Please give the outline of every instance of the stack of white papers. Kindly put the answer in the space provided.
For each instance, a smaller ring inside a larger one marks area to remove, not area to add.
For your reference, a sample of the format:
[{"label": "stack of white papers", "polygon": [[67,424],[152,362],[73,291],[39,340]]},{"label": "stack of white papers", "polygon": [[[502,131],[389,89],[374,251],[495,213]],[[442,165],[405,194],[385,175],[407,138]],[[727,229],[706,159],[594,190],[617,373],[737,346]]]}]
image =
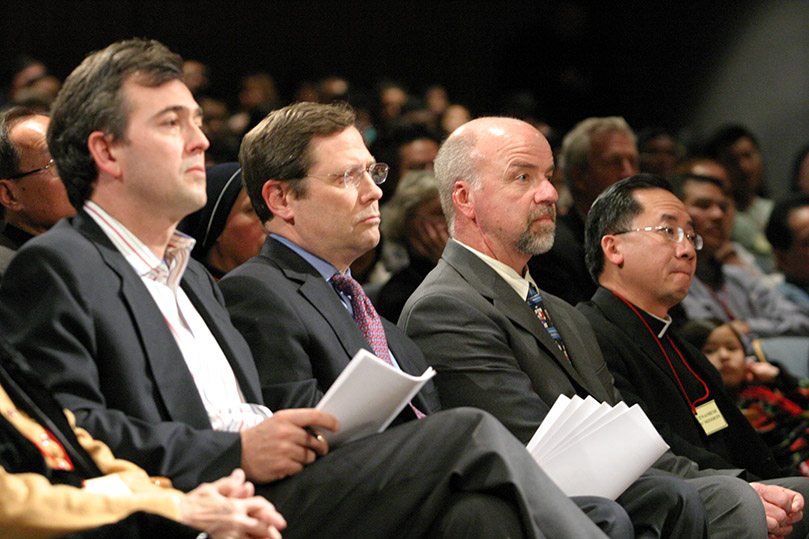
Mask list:
[{"label": "stack of white papers", "polygon": [[638,404],[628,407],[623,401],[613,407],[605,403],[600,403],[589,396],[585,399],[560,395],[526,447],[542,468],[568,496],[583,495],[595,495],[615,499],[669,448]]},{"label": "stack of white papers", "polygon": [[352,359],[325,394],[316,408],[332,415],[342,424],[339,432],[321,431],[331,447],[383,431],[410,401],[427,381],[435,375],[435,371],[430,367],[420,376],[412,376],[390,365],[362,348]]}]

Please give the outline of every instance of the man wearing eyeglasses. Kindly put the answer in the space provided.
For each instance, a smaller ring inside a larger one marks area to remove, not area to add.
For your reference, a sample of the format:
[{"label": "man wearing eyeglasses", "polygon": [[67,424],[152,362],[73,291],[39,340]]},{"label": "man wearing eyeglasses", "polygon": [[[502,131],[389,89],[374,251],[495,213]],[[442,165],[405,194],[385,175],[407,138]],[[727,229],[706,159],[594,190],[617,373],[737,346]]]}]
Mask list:
[{"label": "man wearing eyeglasses", "polygon": [[[242,468],[258,493],[271,501],[287,520],[284,537],[544,537],[548,536],[603,537],[598,528],[556,488],[519,444],[492,418],[474,411],[426,419],[330,451],[326,440],[306,427],[339,430],[334,417],[314,409],[272,410],[264,405],[258,374],[247,344],[231,323],[214,280],[198,262],[188,259],[194,240],[176,232],[177,222],[206,203],[204,153],[209,144],[201,129],[201,110],[181,78],[181,58],[156,41],[134,39],[116,43],[87,57],[67,79],[55,103],[47,138],[77,215],[27,243],[14,258],[0,288],[0,330],[24,353],[60,404],[73,411],[80,425],[111,447],[118,457],[134,461],[153,475],[168,477],[182,491]],[[335,171],[311,165],[311,191],[287,201],[310,209],[307,214],[295,212],[294,221],[310,226],[302,236],[344,244],[350,252],[373,243],[378,217],[372,195],[357,202],[356,179],[382,181],[386,169],[340,137],[331,148],[340,159]],[[249,537],[272,536],[271,519],[257,507]],[[255,315],[270,318],[285,315],[264,307]],[[280,147],[282,165],[296,148]],[[253,487],[244,484],[235,490],[246,495]],[[284,360],[284,350],[268,351]],[[316,187],[330,188],[327,199]]]},{"label": "man wearing eyeglasses", "polygon": [[[388,165],[375,162],[354,125],[355,115],[348,106],[299,103],[272,112],[243,138],[240,156],[244,181],[255,210],[269,234],[261,253],[219,280],[232,319],[252,349],[265,401],[272,409],[314,406],[357,352],[365,348],[406,373],[419,375],[428,367],[419,349],[394,324],[380,318],[351,274],[349,265],[379,242],[379,185],[387,179]],[[355,482],[362,473],[370,477],[348,495],[344,507],[356,508],[365,494],[378,491],[377,477],[389,485],[385,501],[366,507],[359,517],[370,530],[377,520],[396,521],[405,511],[413,514],[401,525],[400,536],[409,536],[425,514],[437,512],[449,527],[441,526],[440,535],[482,537],[534,536],[536,526],[547,536],[575,536],[569,525],[588,518],[556,488],[534,462],[525,464],[522,446],[490,415],[471,409],[440,412],[434,385],[429,381],[385,432],[372,439],[353,443],[333,453],[358,464],[350,474]],[[611,536],[631,535],[631,526],[625,512],[610,500],[590,497],[575,501]],[[425,488],[433,490],[432,500],[413,506]],[[518,450],[503,461],[498,446]],[[514,475],[512,459],[522,463],[523,477]],[[535,524],[514,527],[515,520],[535,519]],[[487,453],[501,463],[491,467],[485,463]],[[551,515],[559,515],[561,522],[551,523]],[[369,451],[369,444],[378,447],[378,454]],[[370,465],[381,468],[372,473]]]},{"label": "man wearing eyeglasses", "polygon": [[74,214],[75,210],[69,203],[65,189],[59,177],[47,146],[46,139],[49,118],[22,107],[13,107],[0,114],[0,202],[3,208],[3,227],[0,233],[0,276],[4,272],[13,255],[29,239],[46,231],[60,219]]},{"label": "man wearing eyeglasses", "polygon": [[804,499],[809,493],[809,478],[783,478],[769,450],[727,394],[717,371],[701,353],[680,339],[672,329],[669,311],[686,297],[695,272],[697,253],[704,245],[685,206],[672,192],[670,183],[656,176],[641,174],[620,181],[604,191],[592,205],[585,224],[585,246],[588,269],[592,277],[600,286],[591,300],[578,306],[592,326],[618,389],[629,404],[640,404],[675,454],[689,458],[703,468],[718,469],[749,481],[764,505],[768,533],[772,536],[806,537],[809,527],[802,519]]}]

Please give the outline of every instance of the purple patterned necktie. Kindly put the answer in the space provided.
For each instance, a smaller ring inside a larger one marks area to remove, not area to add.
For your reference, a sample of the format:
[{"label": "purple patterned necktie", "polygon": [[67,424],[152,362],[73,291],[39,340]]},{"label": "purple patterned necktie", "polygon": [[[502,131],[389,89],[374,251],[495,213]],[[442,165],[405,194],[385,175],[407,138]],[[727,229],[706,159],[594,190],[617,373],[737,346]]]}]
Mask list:
[{"label": "purple patterned necktie", "polygon": [[[349,298],[352,306],[354,320],[370,344],[375,355],[390,365],[394,365],[391,359],[383,326],[380,318],[369,299],[364,292],[360,284],[354,278],[336,272],[329,280],[335,289]],[[426,416],[411,403],[410,407],[419,419]]]}]

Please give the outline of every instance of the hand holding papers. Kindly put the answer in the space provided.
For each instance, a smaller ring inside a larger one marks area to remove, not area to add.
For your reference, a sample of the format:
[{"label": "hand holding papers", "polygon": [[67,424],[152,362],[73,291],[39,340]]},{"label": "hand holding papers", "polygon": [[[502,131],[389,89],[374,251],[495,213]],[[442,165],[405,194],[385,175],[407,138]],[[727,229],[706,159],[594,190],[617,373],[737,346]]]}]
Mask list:
[{"label": "hand holding papers", "polygon": [[341,424],[341,430],[335,433],[327,431],[321,432],[331,447],[383,431],[429,379],[436,375],[431,366],[420,376],[412,376],[386,363],[364,349],[357,353],[331,386],[315,408],[333,415]]},{"label": "hand holding papers", "polygon": [[664,442],[640,407],[636,404],[629,408],[623,401],[612,407],[605,403],[599,403],[591,397],[584,399],[560,395],[528,444],[527,449],[544,470],[568,496],[583,495],[596,495],[615,499],[669,448]]}]

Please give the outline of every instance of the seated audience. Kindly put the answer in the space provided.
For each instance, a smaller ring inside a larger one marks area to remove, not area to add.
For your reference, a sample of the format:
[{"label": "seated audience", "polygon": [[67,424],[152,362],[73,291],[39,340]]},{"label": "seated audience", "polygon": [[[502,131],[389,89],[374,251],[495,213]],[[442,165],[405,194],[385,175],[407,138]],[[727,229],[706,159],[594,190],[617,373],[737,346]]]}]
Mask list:
[{"label": "seated audience", "polygon": [[0,233],[0,277],[18,249],[31,238],[48,230],[60,219],[74,214],[75,210],[69,203],[65,189],[47,146],[45,138],[50,118],[23,107],[13,107],[0,113],[0,207],[3,213],[3,224]]},{"label": "seated audience", "polygon": [[[258,494],[272,501],[289,524],[286,537],[461,537],[541,537],[555,534],[574,537],[604,537],[597,527],[539,468],[521,444],[491,417],[474,410],[449,411],[404,424],[335,449],[314,429],[340,430],[336,418],[313,408],[271,411],[264,403],[260,378],[248,345],[231,322],[216,284],[201,264],[189,257],[193,240],[175,230],[180,220],[206,203],[204,155],[208,143],[201,130],[201,111],[181,78],[182,59],[158,42],[135,39],[113,44],[88,56],[68,77],[54,107],[47,138],[76,214],[21,247],[0,286],[0,331],[18,346],[61,405],[74,411],[78,424],[106,443],[119,456],[133,461],[151,474],[168,477],[184,491],[242,468]],[[330,246],[332,237],[351,238],[351,225],[366,231],[362,238],[376,237],[377,213],[375,205],[354,206],[342,173],[333,179],[329,174],[362,162],[361,172],[371,163],[358,132],[349,130],[351,145],[328,146],[341,157],[339,163],[321,163],[314,149],[312,171],[299,166],[307,144],[297,145],[296,179],[311,173],[309,197],[284,199],[309,215],[305,229]],[[625,523],[626,515],[612,502],[605,500],[592,506],[611,522]],[[283,137],[276,150],[285,166],[292,141]],[[379,191],[363,173],[363,193],[378,199]],[[273,319],[284,316],[270,307],[261,309],[258,318]],[[273,349],[260,361],[287,357]],[[344,215],[342,225],[331,215]]]},{"label": "seated audience", "polygon": [[[196,537],[199,532],[172,524],[158,517],[168,518],[209,533],[214,538],[281,537],[277,530],[285,528],[285,521],[264,498],[252,496],[254,489],[241,470],[235,470],[226,478],[197,487],[186,494],[172,488],[169,479],[149,477],[144,470],[129,462],[114,458],[108,447],[76,426],[71,412],[62,410],[21,356],[4,340],[0,338],[0,402],[4,412],[0,424],[0,528],[4,538],[37,538],[56,537],[118,522],[95,532],[91,537]],[[149,512],[152,516],[143,515],[128,517],[137,512]]]},{"label": "seated audience", "polygon": [[754,135],[745,127],[738,125],[728,125],[718,130],[707,143],[706,148],[708,155],[721,163],[729,172],[731,183],[731,190],[737,210],[734,220],[732,236],[733,241],[738,242],[755,255],[765,273],[770,273],[774,267],[772,248],[764,235],[764,230],[773,206],[773,201],[766,198],[767,189],[765,179],[765,167],[758,143]]},{"label": "seated audience", "polygon": [[435,175],[430,171],[413,172],[407,174],[400,182],[392,199],[381,210],[381,232],[388,245],[393,243],[403,247],[408,256],[409,263],[397,272],[382,286],[375,304],[379,313],[390,320],[398,320],[401,310],[408,298],[438,261],[448,239],[446,221],[442,212]]},{"label": "seated audience", "polygon": [[[553,157],[547,140],[530,124],[507,118],[480,118],[467,124],[446,139],[435,162],[442,204],[452,234],[439,263],[406,303],[398,324],[418,343],[435,369],[440,398],[443,406],[474,406],[491,412],[525,444],[529,441],[558,397],[577,395],[616,405],[620,400],[591,328],[572,306],[539,288],[526,265],[531,255],[547,250],[553,241],[555,191],[549,180],[553,170]],[[710,536],[764,535],[764,505],[751,487],[736,474],[697,469],[694,463],[667,453],[617,499],[630,512],[638,537],[671,536],[700,536],[700,528],[660,512],[672,499],[696,488],[704,504]]]},{"label": "seated audience", "polygon": [[739,266],[723,263],[716,254],[729,240],[731,206],[719,180],[709,177],[693,175],[684,175],[673,178],[675,193],[683,202],[695,228],[703,239],[702,249],[697,252],[696,272],[687,295],[681,303],[688,319],[719,318],[731,323],[741,335],[756,337],[768,337],[788,335],[809,336],[809,310],[805,311],[773,289],[764,281],[756,278]]},{"label": "seated audience", "polygon": [[719,372],[725,387],[740,409],[769,447],[778,463],[783,469],[809,476],[809,406],[809,380],[798,380],[778,364],[751,360],[746,357],[741,337],[732,326],[719,319],[711,319],[690,321],[682,327],[683,339],[702,352]]},{"label": "seated audience", "polygon": [[778,269],[783,273],[785,281],[777,287],[778,291],[791,301],[809,311],[809,194],[796,194],[776,203],[771,214],[766,230],[767,236],[773,247]]},{"label": "seated audience", "polygon": [[[780,477],[783,473],[768,448],[729,397],[716,370],[700,352],[683,341],[671,328],[670,310],[686,296],[695,271],[697,252],[702,242],[684,205],[672,192],[668,181],[653,175],[641,174],[618,182],[602,193],[591,208],[586,221],[585,244],[588,269],[600,285],[591,301],[578,306],[593,328],[617,388],[627,403],[640,405],[675,454],[688,457],[703,467],[724,470],[745,476],[760,496],[767,512],[768,533],[777,536],[785,535],[794,529],[792,537],[806,537],[809,530],[802,513],[805,496],[809,495],[809,478]],[[779,500],[776,511],[771,513],[773,500]]]},{"label": "seated audience", "polygon": [[[266,401],[276,408],[315,405],[360,349],[371,351],[393,367],[418,376],[428,367],[419,349],[395,325],[380,317],[348,269],[352,262],[379,242],[379,184],[386,180],[388,166],[374,161],[355,125],[354,112],[346,106],[299,103],[273,112],[244,138],[240,155],[245,182],[256,211],[270,233],[261,254],[227,275],[220,283],[232,319],[251,347]],[[454,480],[461,486],[475,469],[482,446],[504,438],[520,444],[488,414],[470,408],[442,412],[431,380],[416,394],[385,433],[392,437],[408,436],[408,447],[421,447],[429,461],[417,465],[441,478],[447,456],[435,453],[430,436],[441,434],[441,446],[452,447],[466,437],[472,420],[480,434],[470,437],[463,448],[468,464],[457,466]],[[599,498],[574,499],[588,509],[609,515],[605,527],[610,535],[624,535],[630,526],[622,508]],[[493,513],[487,503],[479,509],[486,521],[475,535],[507,535],[507,528],[498,531],[487,515]],[[499,463],[480,484],[506,488]],[[527,470],[525,489],[548,488],[544,480]]]},{"label": "seated audience", "polygon": [[685,156],[685,148],[678,140],[674,132],[664,128],[652,127],[641,130],[638,134],[637,144],[639,155],[639,168],[640,172],[655,174],[664,177],[670,175],[678,164]]},{"label": "seated audience", "polygon": [[238,163],[227,163],[206,168],[207,201],[204,207],[185,218],[180,224],[178,228],[192,236],[196,241],[191,255],[205,266],[215,279],[219,279],[226,273],[237,267],[250,258],[258,254],[266,236],[261,224],[253,209],[246,191],[242,186],[241,173]]}]

